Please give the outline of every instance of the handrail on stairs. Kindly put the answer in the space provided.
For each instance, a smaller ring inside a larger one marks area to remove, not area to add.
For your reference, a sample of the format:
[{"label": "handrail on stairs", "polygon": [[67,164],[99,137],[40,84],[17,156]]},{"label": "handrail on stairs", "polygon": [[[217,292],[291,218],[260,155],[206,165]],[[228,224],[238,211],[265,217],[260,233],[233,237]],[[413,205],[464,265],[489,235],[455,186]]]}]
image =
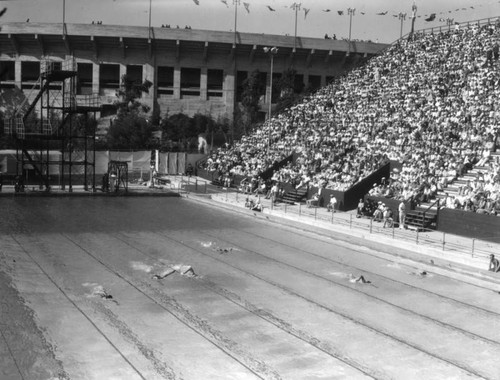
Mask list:
[{"label": "handrail on stairs", "polygon": [[439,213],[440,203],[440,198],[437,198],[437,200],[427,207],[423,212],[423,219],[422,223],[426,222],[425,221],[426,214],[433,206],[437,204],[436,210],[437,208],[436,217]]}]

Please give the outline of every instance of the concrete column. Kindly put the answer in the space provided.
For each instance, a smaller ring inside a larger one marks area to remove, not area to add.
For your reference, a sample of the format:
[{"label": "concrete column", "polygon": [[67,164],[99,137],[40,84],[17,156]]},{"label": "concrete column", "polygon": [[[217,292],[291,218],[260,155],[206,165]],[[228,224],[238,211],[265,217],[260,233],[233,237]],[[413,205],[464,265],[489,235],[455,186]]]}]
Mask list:
[{"label": "concrete column", "polygon": [[154,100],[154,96],[155,90],[154,91],[155,83],[155,72],[154,67],[151,63],[147,63],[143,65],[143,69],[142,73],[143,81],[148,80],[154,84],[150,87],[150,88],[148,93],[143,93],[142,98],[143,103],[147,104],[150,108],[150,113],[152,113],[154,104],[153,105]]},{"label": "concrete column", "polygon": [[200,100],[206,101],[208,98],[207,87],[207,82],[208,76],[207,74],[208,70],[205,66],[201,68],[200,87]]},{"label": "concrete column", "polygon": [[[267,72],[266,75],[266,82],[265,99],[265,103],[268,104],[271,100],[271,85],[270,80],[271,82],[271,76],[270,72]],[[267,112],[267,107],[266,110]]]},{"label": "concrete column", "polygon": [[309,80],[309,76],[311,74],[307,71],[306,70],[303,74],[304,80],[304,84],[306,88],[308,86],[310,81]]},{"label": "concrete column", "polygon": [[181,97],[181,67],[177,65],[174,68],[174,76],[173,80],[174,84],[173,95],[174,99],[180,99]]},{"label": "concrete column", "polygon": [[235,68],[225,69],[225,73],[223,87],[224,97],[225,95],[226,113],[228,119],[233,120],[234,116],[234,111],[236,95],[236,81],[234,69]]},{"label": "concrete column", "polygon": [[22,67],[21,62],[18,58],[15,62],[15,86],[19,88],[21,88],[22,80]]},{"label": "concrete column", "polygon": [[125,64],[121,64],[120,62],[119,67],[119,82],[121,87],[122,79],[123,75],[126,75],[127,73],[127,69]]},{"label": "concrete column", "polygon": [[92,83],[92,92],[95,94],[100,94],[100,84],[99,86],[100,78],[100,65],[97,63],[93,63]]}]

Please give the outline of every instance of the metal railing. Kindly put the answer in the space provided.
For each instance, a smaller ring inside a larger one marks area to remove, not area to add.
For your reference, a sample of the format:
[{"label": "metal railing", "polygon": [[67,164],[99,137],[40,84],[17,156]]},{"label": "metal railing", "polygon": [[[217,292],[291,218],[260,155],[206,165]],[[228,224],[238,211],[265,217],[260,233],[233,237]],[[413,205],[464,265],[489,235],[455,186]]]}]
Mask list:
[{"label": "metal railing", "polygon": [[[470,27],[476,25],[479,27],[483,25],[489,25],[493,23],[497,23],[500,22],[500,17],[495,17],[480,19],[476,20],[450,24],[416,30],[413,34],[429,34],[441,32],[445,31],[449,31],[453,28],[457,26],[461,28],[465,26],[469,28]],[[398,40],[402,39],[407,39],[411,32],[405,35],[401,38],[394,42],[400,41]]]},{"label": "metal railing", "polygon": [[61,61],[48,60],[46,59],[40,61],[40,72],[44,75],[49,75],[55,72],[62,71],[76,71],[77,69],[76,59],[72,57]]},{"label": "metal railing", "polygon": [[299,219],[306,218],[316,221],[324,222],[330,225],[338,225],[346,227],[350,229],[357,229],[367,231],[371,234],[377,234],[414,243],[417,245],[425,245],[442,251],[455,252],[462,255],[474,258],[479,257],[486,258],[492,253],[498,253],[500,245],[479,239],[459,237],[451,234],[421,227],[417,228],[408,228],[401,229],[393,222],[388,225],[384,226],[384,221],[376,222],[371,218],[363,216],[359,217],[351,212],[335,211],[337,212],[329,212],[324,208],[316,207],[308,208],[304,204],[293,205],[281,204],[277,207],[270,202],[271,211],[278,210],[285,214],[291,214]]},{"label": "metal railing", "polygon": [[[273,200],[267,200],[264,195],[260,195],[264,209],[270,209],[274,215],[281,215],[306,222],[311,221],[324,223],[323,227],[334,226],[339,226],[366,231],[370,234],[376,234],[394,239],[399,239],[406,242],[412,242],[418,245],[430,247],[445,252],[453,252],[463,257],[476,258],[486,258],[492,253],[498,253],[500,245],[479,239],[459,237],[455,235],[426,228],[407,228],[401,229],[394,222],[384,226],[384,222],[377,223],[371,218],[363,216],[358,216],[351,212],[336,211],[330,213],[326,208],[318,207],[309,207],[302,203],[292,205],[284,203],[275,204]],[[215,188],[207,181],[196,178],[189,178],[184,176],[176,190],[189,196],[190,193],[203,194],[211,194],[218,200],[244,209],[247,197],[256,197],[252,194],[245,194],[235,188]]]},{"label": "metal railing", "polygon": [[[409,227],[400,229],[394,221],[384,227],[384,221],[379,223],[367,216],[358,216],[354,213],[336,210],[333,213],[322,207],[309,207],[305,204],[299,203],[292,205],[285,203],[276,203],[272,200],[266,198],[264,194],[258,194],[265,210],[270,208],[272,215],[288,217],[303,223],[320,222],[323,229],[333,226],[340,226],[367,232],[371,235],[378,235],[439,250],[444,253],[448,252],[456,254],[464,258],[488,258],[490,254],[497,254],[500,250],[500,245],[482,239],[468,238],[430,229]],[[243,209],[247,198],[259,199],[253,194],[243,193],[237,188],[222,188],[212,185],[209,181],[195,177],[191,177],[183,175],[172,175],[170,189],[188,197],[192,194],[203,195],[212,195],[212,198]]]}]

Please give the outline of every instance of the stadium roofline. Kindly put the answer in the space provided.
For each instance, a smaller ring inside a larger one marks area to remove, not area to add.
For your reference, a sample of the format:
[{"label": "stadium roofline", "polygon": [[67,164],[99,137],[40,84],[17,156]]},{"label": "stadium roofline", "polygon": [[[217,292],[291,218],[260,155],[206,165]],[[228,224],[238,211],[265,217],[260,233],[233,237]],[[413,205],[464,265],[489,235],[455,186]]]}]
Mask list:
[{"label": "stadium roofline", "polygon": [[[165,40],[203,42],[222,44],[234,44],[234,32],[176,28],[149,27],[97,24],[68,24],[56,23],[14,22],[1,25],[0,35],[14,36],[55,36],[60,35],[67,45],[71,43],[71,39],[80,37],[107,38],[115,38],[122,41],[127,39],[142,40],[146,43],[153,41],[160,41]],[[260,46],[277,46],[294,50],[294,36],[237,32],[236,38],[238,45]],[[298,36],[296,45],[298,49],[322,51],[328,51],[348,52],[348,41],[319,38],[302,37]],[[386,44],[364,41],[352,41],[350,51],[364,54],[375,55],[390,45]]]}]

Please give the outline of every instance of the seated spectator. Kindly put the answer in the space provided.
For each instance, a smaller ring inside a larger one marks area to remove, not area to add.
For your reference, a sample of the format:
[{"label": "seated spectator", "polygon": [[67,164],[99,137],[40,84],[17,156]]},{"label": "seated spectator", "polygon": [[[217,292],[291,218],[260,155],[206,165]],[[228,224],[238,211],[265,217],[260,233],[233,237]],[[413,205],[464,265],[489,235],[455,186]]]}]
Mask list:
[{"label": "seated spectator", "polygon": [[363,199],[360,199],[357,206],[357,212],[356,217],[359,218],[364,215],[365,207],[365,201],[364,203]]},{"label": "seated spectator", "polygon": [[377,208],[374,211],[373,216],[373,220],[376,222],[382,222],[383,218],[383,213],[385,205],[381,202],[379,200]]},{"label": "seated spectator", "polygon": [[255,211],[262,212],[263,209],[263,205],[261,204],[260,199],[259,199],[256,204],[252,207],[251,208],[252,211]]},{"label": "seated spectator", "polygon": [[194,171],[194,169],[191,163],[188,163],[186,170],[186,175],[190,177],[193,175]]},{"label": "seated spectator", "polygon": [[446,195],[444,202],[444,207],[446,207],[452,209],[456,209],[457,207],[457,202],[454,195],[449,196],[447,192]]},{"label": "seated spectator", "polygon": [[303,186],[307,186],[311,180],[311,177],[309,173],[305,174],[301,177],[300,183],[296,186],[296,190],[297,190],[303,187]]},{"label": "seated spectator", "polygon": [[245,194],[249,194],[251,191],[251,186],[249,181],[248,178],[244,178],[240,181],[240,185],[239,190]]},{"label": "seated spectator", "polygon": [[279,186],[277,195],[277,199],[282,199],[285,194],[285,189],[281,186]]},{"label": "seated spectator", "polygon": [[267,187],[265,182],[260,176],[257,183],[257,186],[253,192],[255,195],[256,196],[257,196],[261,194],[265,195],[267,192]]},{"label": "seated spectator", "polygon": [[233,180],[233,179],[230,173],[226,173],[223,178],[223,188],[230,188],[232,184]]},{"label": "seated spectator", "polygon": [[247,197],[245,201],[245,207],[251,209],[253,208],[255,204],[253,200],[248,197]]},{"label": "seated spectator", "polygon": [[493,254],[490,254],[490,259],[489,268],[488,270],[496,273],[500,271],[500,263],[498,259],[497,260]]},{"label": "seated spectator", "polygon": [[318,207],[319,197],[318,193],[315,193],[312,197],[312,198],[306,200],[306,204],[308,208],[314,207]]},{"label": "seated spectator", "polygon": [[481,159],[477,162],[477,166],[484,166],[489,162],[491,155],[491,150],[485,147],[483,150]]},{"label": "seated spectator", "polygon": [[327,211],[335,213],[337,208],[337,201],[336,197],[332,194],[331,193],[329,202],[327,205]]}]

